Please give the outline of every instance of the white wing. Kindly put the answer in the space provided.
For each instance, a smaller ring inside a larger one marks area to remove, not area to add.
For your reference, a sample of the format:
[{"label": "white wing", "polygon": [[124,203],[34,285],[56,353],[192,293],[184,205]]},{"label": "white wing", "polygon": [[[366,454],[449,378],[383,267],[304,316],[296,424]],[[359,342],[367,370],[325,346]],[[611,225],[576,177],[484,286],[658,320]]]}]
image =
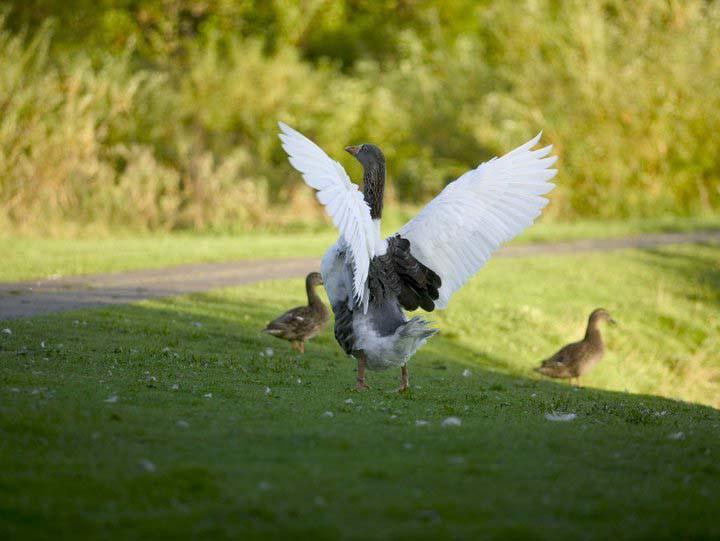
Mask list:
[{"label": "white wing", "polygon": [[281,133],[279,137],[293,167],[301,173],[306,183],[317,191],[316,197],[325,208],[340,233],[341,237],[350,253],[353,264],[353,292],[358,304],[364,304],[369,265],[370,261],[374,255],[375,238],[377,234],[373,225],[369,208],[358,186],[352,182],[343,168],[337,161],[333,160],[317,145],[297,131],[279,121]]},{"label": "white wing", "polygon": [[557,160],[555,156],[546,157],[552,149],[552,145],[533,151],[541,136],[541,132],[533,139],[500,158],[495,158],[466,173],[449,185],[398,232],[410,241],[412,256],[441,276],[442,284],[436,304],[437,308],[445,308],[452,294],[481,268],[502,243],[510,240],[534,222],[549,201],[541,195],[548,193],[555,185],[549,182],[558,171],[548,168]]}]

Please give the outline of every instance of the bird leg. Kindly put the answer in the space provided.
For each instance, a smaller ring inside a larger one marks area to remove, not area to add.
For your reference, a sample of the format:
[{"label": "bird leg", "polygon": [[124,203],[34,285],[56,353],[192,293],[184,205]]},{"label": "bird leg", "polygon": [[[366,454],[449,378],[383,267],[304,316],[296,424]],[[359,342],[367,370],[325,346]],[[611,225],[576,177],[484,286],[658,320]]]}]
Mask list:
[{"label": "bird leg", "polygon": [[402,393],[409,390],[409,375],[408,371],[407,364],[406,364],[401,367],[401,386],[397,390],[398,393]]},{"label": "bird leg", "polygon": [[298,341],[298,346],[300,353],[305,353],[305,342],[301,340],[302,341]]},{"label": "bird leg", "polygon": [[365,375],[366,361],[365,354],[361,352],[358,356],[357,386],[356,384],[357,390],[364,390],[370,388],[365,381]]}]

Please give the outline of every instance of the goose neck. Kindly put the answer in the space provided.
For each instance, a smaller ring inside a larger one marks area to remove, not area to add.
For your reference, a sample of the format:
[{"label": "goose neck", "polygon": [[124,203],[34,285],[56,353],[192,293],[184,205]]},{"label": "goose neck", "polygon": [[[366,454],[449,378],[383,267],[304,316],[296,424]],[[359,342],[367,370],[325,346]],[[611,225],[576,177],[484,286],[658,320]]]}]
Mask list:
[{"label": "goose neck", "polygon": [[380,220],[382,214],[385,182],[385,165],[381,163],[377,163],[365,169],[363,178],[364,182],[363,192],[364,198],[370,209],[371,218],[374,220]]}]

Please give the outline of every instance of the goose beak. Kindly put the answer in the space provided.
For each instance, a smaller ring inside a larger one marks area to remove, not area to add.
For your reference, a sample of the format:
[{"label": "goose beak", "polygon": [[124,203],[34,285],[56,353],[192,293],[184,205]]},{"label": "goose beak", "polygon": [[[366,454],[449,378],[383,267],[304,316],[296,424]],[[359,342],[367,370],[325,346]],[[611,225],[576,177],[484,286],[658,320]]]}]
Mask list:
[{"label": "goose beak", "polygon": [[346,146],[344,150],[354,156],[356,156],[358,153],[360,149],[360,147],[358,146]]}]

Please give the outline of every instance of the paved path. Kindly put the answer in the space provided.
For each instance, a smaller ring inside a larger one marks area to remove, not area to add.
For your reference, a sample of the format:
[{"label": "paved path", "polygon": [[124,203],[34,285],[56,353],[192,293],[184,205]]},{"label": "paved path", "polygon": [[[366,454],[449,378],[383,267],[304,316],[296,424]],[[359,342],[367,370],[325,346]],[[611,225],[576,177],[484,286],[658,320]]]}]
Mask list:
[{"label": "paved path", "polygon": [[[241,261],[222,263],[208,263],[184,265],[154,270],[142,270],[119,273],[66,277],[11,283],[0,283],[0,320],[16,318],[96,306],[128,303],[144,299],[157,298],[253,283],[264,280],[302,277],[310,271],[319,269],[319,258],[297,258],[292,259]],[[632,248],[646,248],[670,244],[707,243],[720,243],[720,231],[703,231],[705,232],[658,234],[612,239],[599,239],[505,247],[495,257],[517,257],[599,251],[608,251]]]}]

